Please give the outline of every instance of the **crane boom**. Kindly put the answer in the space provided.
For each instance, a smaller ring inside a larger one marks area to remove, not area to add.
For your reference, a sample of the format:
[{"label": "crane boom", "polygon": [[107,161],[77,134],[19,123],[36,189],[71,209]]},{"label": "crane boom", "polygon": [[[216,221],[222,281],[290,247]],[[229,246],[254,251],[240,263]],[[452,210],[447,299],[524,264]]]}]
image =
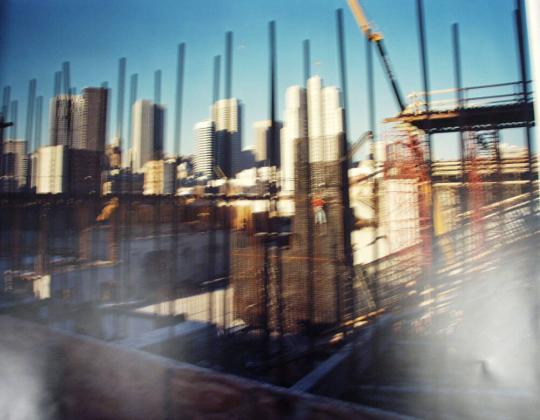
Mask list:
[{"label": "crane boom", "polygon": [[364,14],[363,10],[358,2],[354,0],[348,0],[348,4],[358,24],[361,29],[366,35],[369,39],[371,33],[371,29],[368,21]]},{"label": "crane boom", "polygon": [[373,31],[364,13],[362,8],[357,0],[347,0],[350,9],[358,25],[369,41],[376,44],[378,53],[383,65],[386,75],[394,94],[395,99],[402,113],[405,109],[405,103],[398,83],[392,68],[387,51],[384,45],[382,33],[376,32]]}]

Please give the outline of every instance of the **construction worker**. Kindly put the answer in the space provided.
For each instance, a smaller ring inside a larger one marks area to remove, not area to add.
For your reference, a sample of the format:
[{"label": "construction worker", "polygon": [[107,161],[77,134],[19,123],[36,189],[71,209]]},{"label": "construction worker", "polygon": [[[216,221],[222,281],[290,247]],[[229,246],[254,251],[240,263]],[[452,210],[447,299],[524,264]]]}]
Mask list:
[{"label": "construction worker", "polygon": [[314,210],[315,222],[315,224],[326,224],[327,222],[326,213],[325,215],[324,207],[326,203],[323,199],[319,197],[315,197],[312,201],[312,205]]}]

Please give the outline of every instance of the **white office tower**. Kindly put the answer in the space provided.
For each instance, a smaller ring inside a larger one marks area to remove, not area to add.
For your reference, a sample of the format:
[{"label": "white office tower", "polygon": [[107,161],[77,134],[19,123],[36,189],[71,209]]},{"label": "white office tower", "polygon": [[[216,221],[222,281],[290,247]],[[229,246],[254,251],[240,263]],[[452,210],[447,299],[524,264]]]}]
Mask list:
[{"label": "white office tower", "polygon": [[38,150],[36,177],[36,192],[39,194],[56,194],[65,193],[67,188],[67,147],[62,145],[51,146],[43,147]]},{"label": "white office tower", "polygon": [[254,128],[255,140],[256,162],[265,162],[268,157],[268,139],[269,131],[271,124],[271,120],[264,120],[262,121],[258,121],[254,123],[253,128]]},{"label": "white office tower", "polygon": [[308,118],[309,148],[310,162],[318,162],[323,160],[323,142],[322,97],[322,79],[318,76],[312,76],[307,83],[307,98]]},{"label": "white office tower", "polygon": [[308,130],[310,142],[310,162],[333,161],[338,160],[340,152],[340,136],[343,132],[343,109],[341,105],[341,93],[337,87],[323,87],[322,81],[319,76],[313,76],[308,80],[307,95],[308,119]]},{"label": "white office tower", "polygon": [[49,129],[50,135],[50,144],[54,146],[61,145],[79,149],[84,148],[86,143],[84,126],[86,122],[86,110],[85,101],[83,97],[79,95],[61,95],[51,98],[49,115],[50,117]]},{"label": "white office tower", "polygon": [[285,98],[284,124],[281,133],[281,189],[282,195],[291,196],[294,194],[294,186],[295,158],[296,154],[295,145],[296,140],[302,138],[306,138],[307,122],[306,90],[299,86],[292,86],[287,89]]},{"label": "white office tower", "polygon": [[3,152],[0,157],[3,162],[3,169],[4,173],[0,175],[4,175],[10,177],[14,180],[16,190],[19,190],[26,185],[28,166],[27,146],[27,142],[23,140],[8,140],[3,143]]},{"label": "white office tower", "polygon": [[216,145],[215,126],[214,122],[210,120],[207,120],[196,123],[193,129],[196,146],[195,160],[194,164],[195,174],[198,176],[205,176],[209,179],[214,179],[214,170],[216,151]]},{"label": "white office tower", "polygon": [[241,117],[242,110],[240,101],[235,98],[218,100],[212,107],[212,119],[215,125],[216,141],[216,162],[227,177],[231,178],[241,169],[241,150],[242,146]]},{"label": "white office tower", "polygon": [[[272,144],[271,133],[271,120],[256,121],[253,126],[254,128],[255,140],[256,162],[260,162],[260,165],[264,166],[268,166],[267,160],[271,159],[270,154],[270,148]],[[276,152],[280,158],[280,135],[283,124],[279,121],[274,121],[274,138],[278,145]]]},{"label": "white office tower", "polygon": [[341,97],[339,89],[336,87],[332,86],[323,88],[322,92],[323,104],[323,115],[322,119],[323,123],[323,137],[324,141],[323,158],[326,161],[336,161],[340,159],[340,149],[341,151],[340,137],[344,130],[343,123],[343,119],[344,111],[341,105]]},{"label": "white office tower", "polygon": [[131,155],[132,169],[135,172],[142,172],[145,163],[152,160],[161,160],[163,153],[164,121],[164,109],[161,105],[156,105],[149,100],[137,100],[132,107],[132,144],[133,146]]}]

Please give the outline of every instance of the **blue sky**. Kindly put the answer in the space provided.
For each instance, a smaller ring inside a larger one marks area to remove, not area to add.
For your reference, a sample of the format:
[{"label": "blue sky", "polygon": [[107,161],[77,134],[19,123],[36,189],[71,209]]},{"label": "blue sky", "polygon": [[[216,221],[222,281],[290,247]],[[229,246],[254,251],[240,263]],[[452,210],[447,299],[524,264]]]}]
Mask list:
[{"label": "blue sky", "polygon": [[[207,118],[212,94],[212,62],[214,55],[223,54],[225,32],[232,29],[234,36],[233,95],[244,102],[244,146],[252,144],[253,122],[268,117],[268,77],[267,22],[275,19],[277,28],[278,66],[278,108],[281,115],[286,86],[302,83],[302,40],[311,39],[312,72],[321,75],[327,85],[338,85],[335,16],[336,8],[344,7],[346,46],[348,65],[350,135],[355,139],[367,129],[366,100],[365,42],[349,11],[345,0],[14,0],[3,0],[0,19],[2,30],[0,41],[0,86],[12,85],[12,97],[19,100],[19,137],[24,131],[28,79],[38,78],[38,93],[49,99],[53,90],[53,75],[67,59],[71,62],[72,84],[79,89],[108,81],[113,90],[109,133],[114,134],[118,57],[127,57],[126,104],[129,90],[129,75],[139,73],[139,98],[153,98],[153,70],[163,69],[162,99],[168,110],[166,151],[173,151],[172,143],[177,43],[186,42],[186,65],[182,138],[182,152],[188,154],[194,151],[192,128],[197,121]],[[517,81],[518,73],[512,11],[516,2],[511,0],[425,0],[430,71],[432,90],[453,87],[453,75],[450,25],[457,21],[460,25],[462,44],[463,77],[465,86]],[[361,0],[368,17],[384,35],[394,68],[404,93],[421,90],[415,8],[415,0]],[[376,61],[377,122],[396,113],[394,102],[378,61]],[[454,135],[435,136],[435,153],[437,158],[454,156],[457,144]],[[519,144],[522,135],[514,133],[503,134],[503,138]],[[43,137],[48,141],[47,120],[45,112]],[[125,113],[125,134],[128,119]]]}]

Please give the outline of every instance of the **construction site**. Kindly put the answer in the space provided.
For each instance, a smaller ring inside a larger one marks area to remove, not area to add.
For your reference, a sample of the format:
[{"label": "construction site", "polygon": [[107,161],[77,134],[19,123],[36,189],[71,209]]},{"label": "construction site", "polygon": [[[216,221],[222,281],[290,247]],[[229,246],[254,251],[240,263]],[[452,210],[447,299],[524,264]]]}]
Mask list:
[{"label": "construction site", "polygon": [[[87,196],[74,194],[0,194],[0,315],[1,349],[15,367],[6,371],[9,379],[23,372],[17,389],[23,389],[26,372],[33,372],[41,378],[32,400],[52,418],[340,418],[533,418],[540,409],[540,277],[540,211],[533,86],[528,72],[523,2],[517,0],[513,18],[520,80],[482,86],[462,86],[459,24],[452,25],[453,79],[446,90],[431,90],[423,0],[415,1],[423,91],[403,96],[381,32],[375,32],[358,0],[347,1],[366,45],[367,102],[369,130],[356,141],[348,136],[348,120],[359,117],[347,114],[347,75],[342,8],[336,11],[336,35],[344,117],[343,130],[323,143],[336,145],[333,157],[314,159],[307,115],[304,135],[294,141],[294,195],[283,198],[278,169],[262,194],[233,194],[230,188],[208,188],[200,195],[147,195],[132,193]],[[275,24],[269,24],[270,132],[268,166],[279,167],[275,96]],[[378,134],[375,105],[374,74],[378,70],[387,80],[398,110],[385,118],[385,134]],[[459,159],[435,161],[432,150],[440,135],[455,133],[459,140]],[[520,134],[523,147],[511,149],[501,141],[506,129]],[[304,87],[311,76],[309,41],[304,41]],[[367,158],[353,165],[352,159],[361,148],[368,149]],[[284,199],[295,209],[292,216],[281,211]]]}]

